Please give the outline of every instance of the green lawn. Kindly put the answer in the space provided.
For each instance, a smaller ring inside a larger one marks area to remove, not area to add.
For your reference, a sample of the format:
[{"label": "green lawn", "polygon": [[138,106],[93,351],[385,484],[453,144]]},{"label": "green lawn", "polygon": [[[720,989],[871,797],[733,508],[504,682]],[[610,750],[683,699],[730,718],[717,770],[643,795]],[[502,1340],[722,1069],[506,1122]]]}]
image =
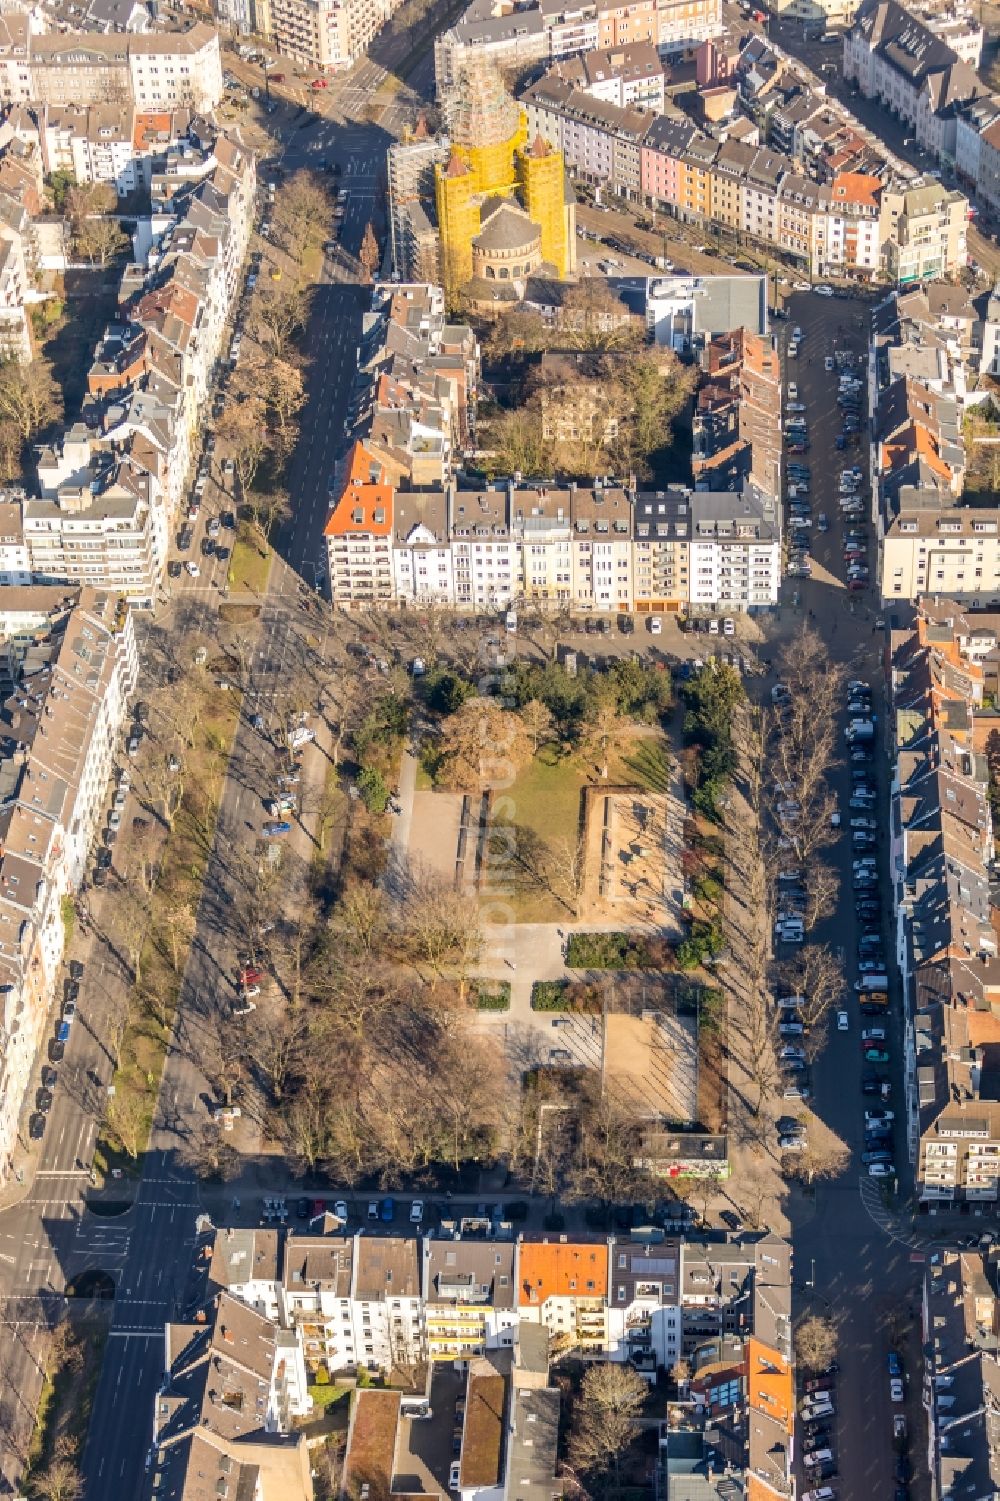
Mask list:
[{"label": "green lawn", "polygon": [[251,592],[262,594],[266,591],[268,578],[273,556],[272,551],[262,557],[257,546],[238,538],[234,546],[229,566],[227,579],[229,590],[236,592]]},{"label": "green lawn", "polygon": [[513,807],[508,821],[530,829],[547,841],[561,837],[575,839],[579,828],[581,809],[580,793],[588,780],[576,757],[561,755],[556,745],[546,745],[541,748],[535,758],[518,776],[511,787],[500,795],[508,808]]}]

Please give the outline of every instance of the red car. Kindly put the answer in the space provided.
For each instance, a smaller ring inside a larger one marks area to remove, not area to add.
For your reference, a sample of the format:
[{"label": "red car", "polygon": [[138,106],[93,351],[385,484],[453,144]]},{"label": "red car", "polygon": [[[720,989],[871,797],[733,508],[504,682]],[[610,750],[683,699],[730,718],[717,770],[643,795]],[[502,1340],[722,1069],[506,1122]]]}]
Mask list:
[{"label": "red car", "polygon": [[252,966],[245,966],[240,973],[240,983],[245,986],[259,984],[263,976],[261,970]]},{"label": "red car", "polygon": [[853,592],[863,591],[869,587],[869,580],[854,578],[848,582],[848,589]]},{"label": "red car", "polygon": [[314,89],[326,89],[328,86],[328,80],[321,78],[315,79],[311,82],[311,87]]}]

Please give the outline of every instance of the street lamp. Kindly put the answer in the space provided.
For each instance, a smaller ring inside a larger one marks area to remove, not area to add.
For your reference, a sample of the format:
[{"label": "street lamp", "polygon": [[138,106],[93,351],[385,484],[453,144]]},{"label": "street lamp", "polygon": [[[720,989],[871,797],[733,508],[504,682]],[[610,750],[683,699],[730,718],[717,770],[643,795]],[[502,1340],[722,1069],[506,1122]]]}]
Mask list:
[{"label": "street lamp", "polygon": [[815,1291],[816,1286],[815,1275],[815,1258],[810,1258],[810,1278],[805,1281],[805,1286]]}]

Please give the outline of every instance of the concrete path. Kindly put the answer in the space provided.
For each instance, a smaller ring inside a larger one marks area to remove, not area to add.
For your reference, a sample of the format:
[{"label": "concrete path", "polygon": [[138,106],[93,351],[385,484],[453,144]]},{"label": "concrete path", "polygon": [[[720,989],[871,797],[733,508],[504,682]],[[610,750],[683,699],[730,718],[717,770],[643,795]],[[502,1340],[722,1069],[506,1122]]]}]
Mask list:
[{"label": "concrete path", "polygon": [[408,855],[413,814],[418,758],[412,751],[406,750],[403,755],[400,770],[398,800],[400,811],[394,818],[390,840],[390,868],[404,866]]}]

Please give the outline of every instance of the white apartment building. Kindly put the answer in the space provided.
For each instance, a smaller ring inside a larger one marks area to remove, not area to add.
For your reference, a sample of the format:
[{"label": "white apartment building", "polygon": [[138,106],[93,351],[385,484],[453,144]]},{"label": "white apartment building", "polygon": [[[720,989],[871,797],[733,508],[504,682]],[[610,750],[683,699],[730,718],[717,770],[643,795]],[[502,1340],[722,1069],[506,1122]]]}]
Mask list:
[{"label": "white apartment building", "polygon": [[661,56],[665,58],[678,56],[690,51],[702,42],[722,35],[724,30],[721,0],[657,0],[658,48]]},{"label": "white apartment building", "polygon": [[30,558],[32,579],[42,583],[76,582],[116,590],[138,608],[153,609],[166,563],[166,517],[152,477],[126,459],[102,473],[107,485],[96,495],[87,483],[78,490],[67,484],[60,488],[58,500],[30,499],[23,506],[24,536]]},{"label": "white apartment building", "polygon": [[641,1371],[660,1366],[670,1370],[680,1357],[682,1328],[681,1307],[681,1267],[682,1245],[674,1240],[653,1244],[613,1241],[609,1244],[608,1329],[608,1352],[611,1358],[632,1361]]},{"label": "white apartment building", "polygon": [[321,72],[347,68],[367,51],[368,47],[397,7],[398,0],[269,0],[267,34],[279,52],[310,68]]},{"label": "white apartment building", "polygon": [[694,608],[749,611],[770,608],[777,603],[781,572],[780,503],[749,483],[738,497],[728,492],[691,492],[691,533],[688,554],[689,602]]},{"label": "white apartment building", "polygon": [[11,12],[0,17],[0,100],[7,103],[82,107],[133,103],[141,110],[170,111],[184,107],[204,114],[216,109],[224,92],[218,33],[213,26],[197,21],[185,30],[124,34],[79,33],[58,31],[38,33],[29,26],[27,16]]},{"label": "white apartment building", "polygon": [[7,587],[30,584],[30,557],[23,533],[22,504],[19,500],[0,502],[0,586]]},{"label": "white apartment building", "polygon": [[218,1232],[212,1247],[209,1281],[211,1290],[226,1290],[255,1311],[276,1323],[282,1315],[280,1273],[281,1241],[277,1230],[264,1227],[254,1228],[229,1228]]},{"label": "white apartment building", "polygon": [[329,1371],[349,1369],[355,1363],[363,1326],[360,1320],[356,1332],[352,1289],[359,1237],[342,1235],[302,1236],[289,1235],[286,1240],[279,1293],[282,1322],[300,1330],[307,1361],[312,1365],[323,1362]]},{"label": "white apartment building", "polygon": [[450,605],[455,593],[453,555],[447,520],[447,497],[441,492],[427,494],[417,493],[397,494],[393,512],[392,559],[394,573],[393,584],[396,597],[420,604]]},{"label": "white apartment building", "polygon": [[637,42],[620,47],[591,52],[554,64],[551,76],[559,77],[594,98],[621,107],[631,107],[662,113],[664,108],[664,70],[655,45],[650,42]]},{"label": "white apartment building", "polygon": [[143,163],[134,139],[135,113],[130,105],[99,104],[88,107],[45,105],[39,110],[39,138],[43,164],[47,175],[62,171],[71,172],[77,184],[102,183],[114,187],[120,197],[137,190],[144,185]]},{"label": "white apartment building", "polygon": [[1000,512],[975,508],[905,512],[887,521],[883,542],[882,597],[886,601],[903,598],[913,603],[920,594],[940,594],[961,600],[974,596],[983,606],[1000,604]]},{"label": "white apartment building", "polygon": [[356,1243],[352,1292],[355,1362],[375,1371],[386,1371],[397,1365],[412,1365],[424,1356],[425,1347],[420,1260],[416,1240],[399,1237],[378,1238],[361,1236]]},{"label": "white apartment building", "polygon": [[0,236],[0,347],[3,353],[25,363],[31,362],[33,352],[26,303],[28,283],[20,242],[16,239]]},{"label": "white apartment building", "polygon": [[588,53],[597,50],[599,31],[596,0],[538,0],[543,31],[547,39],[547,56],[554,60]]}]

